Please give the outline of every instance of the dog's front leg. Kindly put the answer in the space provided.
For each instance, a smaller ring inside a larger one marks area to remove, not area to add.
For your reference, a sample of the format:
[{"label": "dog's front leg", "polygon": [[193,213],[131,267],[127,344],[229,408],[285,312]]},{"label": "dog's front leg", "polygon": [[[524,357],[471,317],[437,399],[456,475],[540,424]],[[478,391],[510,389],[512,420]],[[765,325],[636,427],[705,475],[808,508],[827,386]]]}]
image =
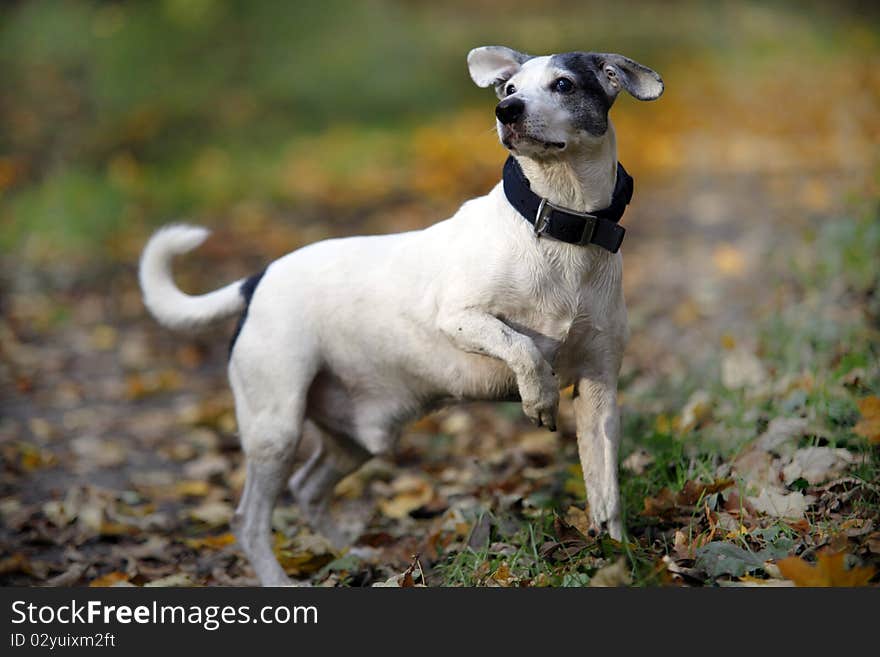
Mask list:
[{"label": "dog's front leg", "polygon": [[515,375],[525,414],[539,426],[547,426],[551,431],[555,431],[559,400],[559,387],[556,375],[531,338],[520,333],[490,314],[473,310],[453,313],[441,318],[440,327],[456,347],[467,352],[489,356],[503,361]]},{"label": "dog's front leg", "polygon": [[609,367],[598,373],[582,376],[577,383],[577,394],[574,404],[579,455],[582,467],[590,513],[591,523],[595,531],[607,531],[613,539],[621,540],[623,535],[618,477],[618,452],[620,437],[620,419],[617,401],[617,368]]}]

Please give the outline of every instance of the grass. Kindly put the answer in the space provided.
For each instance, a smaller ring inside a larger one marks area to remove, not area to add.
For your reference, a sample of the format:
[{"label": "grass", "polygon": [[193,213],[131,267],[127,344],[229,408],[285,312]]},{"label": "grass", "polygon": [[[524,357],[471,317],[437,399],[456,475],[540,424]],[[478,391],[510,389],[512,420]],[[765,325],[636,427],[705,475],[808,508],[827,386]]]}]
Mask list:
[{"label": "grass", "polygon": [[[809,372],[814,382],[809,391],[752,393],[727,390],[707,372],[690,372],[688,386],[708,388],[716,401],[711,434],[729,432],[747,437],[724,445],[713,441],[700,430],[680,434],[671,429],[667,419],[679,412],[681,396],[677,396],[659,413],[639,412],[637,405],[624,412],[624,458],[637,447],[648,451],[655,460],[642,474],[621,473],[622,502],[629,541],[621,543],[604,538],[550,559],[540,551],[544,543],[558,541],[555,510],[582,503],[583,496],[570,494],[571,487],[560,486],[534,518],[507,519],[517,524],[515,531],[500,532],[494,522],[492,538],[508,545],[504,554],[491,552],[490,541],[478,549],[468,548],[449,554],[437,570],[446,586],[472,586],[493,583],[496,572],[510,573],[517,584],[566,586],[587,584],[600,568],[623,558],[636,587],[668,582],[661,558],[671,550],[666,533],[651,531],[657,520],[641,516],[645,498],[655,497],[665,488],[678,493],[689,480],[713,481],[718,464],[729,460],[775,417],[806,416],[822,430],[804,439],[801,446],[826,445],[845,448],[864,457],[848,475],[867,483],[869,494],[856,497],[847,518],[880,518],[880,461],[877,449],[851,431],[859,416],[855,399],[880,392],[877,365],[880,360],[877,319],[871,301],[880,285],[880,272],[870,254],[880,253],[880,234],[877,207],[869,207],[856,216],[828,222],[808,253],[810,265],[794,273],[799,292],[774,315],[769,315],[756,326],[765,365],[770,368],[775,381]],[[788,522],[767,520],[766,526],[725,540],[751,553],[760,546],[782,556],[797,534]],[[832,536],[841,531],[839,523],[810,515],[811,531]],[[855,384],[841,384],[841,378],[855,368],[864,368],[868,375]],[[694,507],[697,515],[705,502],[711,509],[717,501],[706,495]],[[823,321],[814,322],[816,307],[822,307]],[[663,397],[663,390],[645,392],[648,397]],[[794,481],[791,490],[802,488],[807,482]],[[686,531],[697,525],[693,517]]]}]

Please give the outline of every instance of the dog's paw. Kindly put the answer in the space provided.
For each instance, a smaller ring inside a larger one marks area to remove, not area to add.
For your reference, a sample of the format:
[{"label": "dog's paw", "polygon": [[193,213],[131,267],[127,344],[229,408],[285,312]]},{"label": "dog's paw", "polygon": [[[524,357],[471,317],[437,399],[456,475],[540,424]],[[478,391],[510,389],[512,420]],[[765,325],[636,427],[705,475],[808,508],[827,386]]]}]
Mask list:
[{"label": "dog's paw", "polygon": [[521,391],[522,405],[525,414],[539,427],[545,426],[551,431],[556,431],[559,400],[558,379],[548,366],[545,371],[541,373],[537,385],[525,385]]}]

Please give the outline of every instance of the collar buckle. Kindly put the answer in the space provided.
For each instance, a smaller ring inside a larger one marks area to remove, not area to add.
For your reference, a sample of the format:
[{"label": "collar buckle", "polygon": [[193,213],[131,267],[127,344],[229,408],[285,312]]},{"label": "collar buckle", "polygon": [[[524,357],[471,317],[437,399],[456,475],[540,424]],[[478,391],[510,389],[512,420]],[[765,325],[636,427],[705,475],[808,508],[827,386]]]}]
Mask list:
[{"label": "collar buckle", "polygon": [[550,213],[555,207],[545,198],[541,198],[536,214],[534,224],[534,234],[538,239],[545,232],[549,224]]},{"label": "collar buckle", "polygon": [[581,212],[562,207],[555,204],[542,197],[537,210],[534,223],[534,233],[536,237],[539,237],[547,232],[550,224],[551,212],[556,211],[569,215],[577,216],[584,219],[584,228],[580,238],[575,244],[582,246],[590,244],[596,228],[598,220],[597,216],[589,213]]}]

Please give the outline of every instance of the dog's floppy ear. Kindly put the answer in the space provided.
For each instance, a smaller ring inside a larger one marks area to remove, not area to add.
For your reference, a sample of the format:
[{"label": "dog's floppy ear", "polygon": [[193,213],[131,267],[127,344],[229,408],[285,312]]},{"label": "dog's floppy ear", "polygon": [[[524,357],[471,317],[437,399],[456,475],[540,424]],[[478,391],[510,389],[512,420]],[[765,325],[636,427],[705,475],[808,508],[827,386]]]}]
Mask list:
[{"label": "dog's floppy ear", "polygon": [[530,56],[503,46],[485,46],[471,50],[467,57],[467,61],[471,77],[476,84],[481,87],[496,86],[506,81],[516,73],[524,62],[531,58]]},{"label": "dog's floppy ear", "polygon": [[664,85],[660,75],[653,70],[619,54],[605,53],[597,55],[604,84],[611,89],[612,95],[616,95],[622,87],[634,97],[644,101],[657,99],[663,92]]}]

